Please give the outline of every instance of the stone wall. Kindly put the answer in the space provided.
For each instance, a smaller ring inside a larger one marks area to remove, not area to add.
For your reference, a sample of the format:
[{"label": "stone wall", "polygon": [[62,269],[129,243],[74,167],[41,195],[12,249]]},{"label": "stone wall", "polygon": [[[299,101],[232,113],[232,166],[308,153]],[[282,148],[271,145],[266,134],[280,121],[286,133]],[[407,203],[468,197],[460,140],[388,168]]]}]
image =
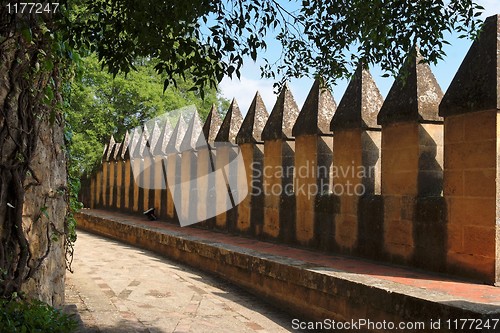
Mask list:
[{"label": "stone wall", "polygon": [[[231,159],[231,152],[215,146],[214,141],[239,145],[246,172],[245,178],[228,170],[228,176],[243,178],[250,194],[238,205],[196,226],[279,242],[398,263],[470,278],[491,284],[500,283],[500,190],[500,44],[499,15],[486,20],[483,33],[474,43],[446,93],[442,92],[428,65],[420,62],[420,56],[409,58],[384,102],[368,70],[358,68],[338,106],[329,92],[316,80],[300,112],[288,87],[283,88],[269,115],[258,93],[243,120],[235,100],[222,121],[213,107],[201,131],[209,143],[203,146],[192,145],[182,150],[180,144],[192,141],[193,120],[180,118],[175,128],[162,128],[153,133],[132,131],[119,143],[112,138],[104,150],[102,168],[91,176],[82,195],[87,207],[119,210],[135,213],[154,207],[161,218],[171,222],[177,218],[177,210],[186,209],[205,212],[210,209],[203,200],[193,200],[189,193],[173,193],[167,188],[150,188],[138,185],[131,173],[131,163],[139,163],[145,171],[138,181],[158,184],[162,171],[179,180],[188,175],[206,176],[210,167],[221,168]],[[213,177],[198,182],[198,191],[225,201],[227,185]],[[174,207],[172,198],[182,196],[182,207]],[[166,155],[168,162],[160,163]]]}]

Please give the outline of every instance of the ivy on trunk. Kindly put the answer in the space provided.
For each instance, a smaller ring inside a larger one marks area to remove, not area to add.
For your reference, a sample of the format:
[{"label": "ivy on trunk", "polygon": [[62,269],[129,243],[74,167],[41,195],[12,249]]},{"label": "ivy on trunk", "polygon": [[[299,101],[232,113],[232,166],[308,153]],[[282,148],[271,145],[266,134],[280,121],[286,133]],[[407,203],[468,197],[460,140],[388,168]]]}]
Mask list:
[{"label": "ivy on trunk", "polygon": [[[16,15],[7,12],[7,8],[3,5],[0,9],[0,202],[0,296],[9,297],[25,291],[29,294],[34,290],[23,289],[23,285],[29,280],[35,277],[50,255],[61,255],[50,250],[55,242],[64,242],[64,220],[65,210],[57,212],[61,206],[65,208],[67,195],[64,156],[58,152],[48,154],[46,147],[39,147],[40,144],[62,144],[63,142],[45,142],[62,137],[62,118],[57,106],[61,102],[59,63],[53,55],[53,35],[49,34],[50,15]],[[58,159],[62,160],[61,168],[50,168]],[[46,301],[53,302],[46,295]],[[56,218],[62,214],[63,220]]]}]

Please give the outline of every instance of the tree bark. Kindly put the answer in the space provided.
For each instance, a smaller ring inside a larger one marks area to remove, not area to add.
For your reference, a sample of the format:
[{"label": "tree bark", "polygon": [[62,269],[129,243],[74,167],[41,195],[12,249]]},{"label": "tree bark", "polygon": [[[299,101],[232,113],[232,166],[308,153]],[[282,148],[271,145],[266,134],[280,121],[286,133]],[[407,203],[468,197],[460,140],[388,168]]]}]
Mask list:
[{"label": "tree bark", "polygon": [[[31,41],[21,34],[14,20],[5,13],[5,8],[0,8],[0,19],[0,278],[0,296],[9,297],[14,293],[24,292],[27,296],[39,299],[55,306],[63,305],[64,299],[65,258],[64,236],[67,201],[67,176],[62,117],[56,110],[54,101],[44,101],[49,81],[58,91],[58,77],[57,66],[47,71],[40,70],[40,59],[51,51],[50,44],[43,40]],[[31,31],[35,32],[38,26],[31,26]]]}]

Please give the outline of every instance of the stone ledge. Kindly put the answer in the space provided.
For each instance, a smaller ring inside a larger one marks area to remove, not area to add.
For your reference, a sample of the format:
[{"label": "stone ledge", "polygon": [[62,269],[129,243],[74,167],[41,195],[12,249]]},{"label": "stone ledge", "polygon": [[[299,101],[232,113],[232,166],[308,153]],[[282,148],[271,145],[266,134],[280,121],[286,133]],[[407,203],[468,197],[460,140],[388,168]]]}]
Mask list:
[{"label": "stone ledge", "polygon": [[[402,284],[366,275],[323,266],[298,259],[272,254],[221,242],[216,239],[203,238],[195,234],[200,230],[161,228],[158,223],[139,223],[132,217],[104,214],[102,218],[92,211],[84,211],[76,216],[79,228],[147,249],[216,275],[263,297],[268,301],[305,318],[320,320],[327,318],[338,320],[365,319],[395,321],[422,321],[429,323],[431,319],[457,319],[462,318],[495,319],[500,317],[500,307],[498,303],[489,304],[472,302],[441,292]],[[264,248],[268,243],[261,242]]]}]

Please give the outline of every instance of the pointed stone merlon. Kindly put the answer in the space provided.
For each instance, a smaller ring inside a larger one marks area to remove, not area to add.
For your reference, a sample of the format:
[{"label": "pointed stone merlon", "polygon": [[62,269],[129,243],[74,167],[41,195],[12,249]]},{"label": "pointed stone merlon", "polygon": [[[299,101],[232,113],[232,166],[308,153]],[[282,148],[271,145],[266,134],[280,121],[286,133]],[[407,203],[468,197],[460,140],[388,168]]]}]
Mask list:
[{"label": "pointed stone merlon", "polygon": [[117,160],[118,152],[119,154],[121,144],[120,142],[116,142],[110,154],[109,163],[109,186],[108,193],[109,191],[108,200],[108,207],[112,208],[116,208],[117,186],[117,174],[120,161]]},{"label": "pointed stone merlon", "polygon": [[128,158],[130,158],[128,151],[130,134],[129,131],[126,131],[122,141],[120,145],[120,148],[117,159],[118,158],[124,160]]},{"label": "pointed stone merlon", "polygon": [[335,241],[338,247],[350,251],[358,246],[358,207],[360,196],[380,194],[380,158],[381,136],[380,127],[376,121],[378,113],[383,103],[383,99],[370,73],[360,66],[354,74],[334,115],[330,124],[330,128],[334,133],[333,150],[335,157],[333,163],[333,191],[340,199],[340,209],[335,216]]},{"label": "pointed stone merlon", "polygon": [[128,210],[129,206],[130,191],[133,184],[133,180],[131,179],[131,175],[130,150],[129,150],[131,138],[135,133],[127,131],[124,136],[122,142],[121,140],[120,148],[117,155],[118,164],[117,169],[117,184],[118,188],[117,191],[116,208],[124,210]]},{"label": "pointed stone merlon", "polygon": [[421,56],[415,51],[416,56],[409,56],[398,77],[391,88],[378,116],[378,122],[382,127],[382,194],[384,198],[384,250],[392,256],[409,261],[414,257],[416,248],[414,231],[415,225],[416,199],[431,196],[440,196],[442,192],[443,174],[443,128],[442,121],[438,114],[438,106],[443,94],[428,65],[422,62]]},{"label": "pointed stone merlon", "polygon": [[158,157],[162,157],[166,155],[167,146],[170,140],[173,130],[171,123],[167,120],[165,120],[163,124],[158,126],[162,128],[161,129],[160,133],[156,142],[156,144],[152,145],[152,152],[153,156]]},{"label": "pointed stone merlon", "polygon": [[123,140],[116,145],[120,148],[115,150],[115,162],[116,160],[115,167],[115,182],[114,197],[113,208],[118,209],[122,209],[123,191],[123,183],[124,185],[123,176],[123,172],[125,161],[121,157],[122,148]]},{"label": "pointed stone merlon", "polygon": [[175,204],[178,214],[179,221],[182,225],[196,220],[198,216],[197,211],[198,207],[197,206],[201,198],[198,198],[197,187],[197,146],[202,130],[202,124],[197,112],[193,112],[188,122],[188,126],[181,144],[180,149],[181,166],[179,170],[181,179],[180,192],[181,202]]},{"label": "pointed stone merlon", "polygon": [[167,155],[167,147],[174,130],[168,117],[155,122],[153,129],[153,138],[150,142],[151,146],[151,150],[153,157],[153,171],[154,197],[151,201],[152,203],[151,207],[154,206],[157,216],[164,218],[167,217],[167,195],[166,190],[167,186],[166,181],[166,177],[163,170],[166,169],[165,158]]},{"label": "pointed stone merlon", "polygon": [[237,103],[235,99],[233,99],[229,108],[226,114],[219,130],[215,138],[215,142],[223,142],[236,143],[236,137],[242,125],[243,119],[241,112]]},{"label": "pointed stone merlon", "polygon": [[[165,166],[167,180],[167,184],[180,184],[181,180],[181,159],[180,155],[182,142],[188,126],[182,114],[180,114],[177,122],[171,135],[165,151],[167,155]],[[172,219],[176,217],[176,207],[174,204],[174,200],[180,203],[180,191],[171,191],[171,189],[175,187],[169,185],[167,188],[167,199],[166,214],[168,218]]]},{"label": "pointed stone merlon", "polygon": [[126,149],[124,152],[126,160],[127,158],[132,159],[134,154],[134,152],[138,142],[139,142],[142,131],[138,128],[134,128],[130,133],[128,137],[128,144],[126,145]]},{"label": "pointed stone merlon", "polygon": [[117,161],[120,159],[121,143],[122,142],[116,142],[110,155],[110,161]]},{"label": "pointed stone merlon", "polygon": [[97,199],[97,207],[100,208],[104,207],[105,199],[106,188],[107,176],[109,164],[106,160],[107,153],[108,149],[108,144],[105,144],[102,158],[102,162],[100,166],[100,168],[97,173],[97,183],[96,181],[97,186],[96,187],[97,191],[96,195]]},{"label": "pointed stone merlon", "polygon": [[158,145],[160,138],[162,130],[157,120],[152,120],[147,123],[146,123],[145,127],[147,130],[149,134],[147,141],[148,154],[154,156],[154,150],[157,145]]},{"label": "pointed stone merlon", "polygon": [[124,136],[120,144],[120,148],[117,154],[117,188],[116,207],[117,209],[126,210],[128,209],[128,201],[131,182],[130,181],[130,176],[131,172],[130,167],[129,143],[130,139],[130,134],[128,130]]},{"label": "pointed stone merlon", "polygon": [[[281,225],[293,223],[295,214],[295,207],[289,205],[291,196],[284,189],[293,189],[293,178],[294,174],[293,170],[295,161],[295,143],[292,134],[292,129],[300,111],[290,90],[289,86],[285,84],[282,89],[271,112],[262,132],[261,137],[264,142],[264,164],[263,169],[268,171],[263,179],[264,207],[264,214],[263,223],[255,223],[255,231],[257,235],[261,233],[267,237],[276,239],[281,236],[285,237],[282,239],[289,239],[295,235],[285,235],[288,230],[282,230]],[[282,189],[274,192],[272,189]]]},{"label": "pointed stone merlon", "polygon": [[[150,199],[152,195],[152,189],[154,184],[152,172],[153,160],[150,143],[153,138],[153,126],[151,126],[149,130],[147,125],[135,131],[139,133],[139,137],[132,154],[132,170],[135,183],[134,193],[137,193],[138,200],[134,207],[138,211],[143,211],[150,208]],[[157,132],[156,135],[160,135]]]},{"label": "pointed stone merlon", "polygon": [[[221,172],[216,173],[215,186],[215,205],[217,208],[222,207],[232,207],[231,198],[228,191],[231,191],[230,187],[226,185],[226,181],[233,176],[231,171],[226,167],[234,157],[235,152],[231,145],[236,143],[236,137],[241,127],[243,120],[239,107],[235,99],[234,98],[223,120],[215,139],[215,146],[216,150],[215,157],[215,170],[226,168],[228,174]],[[216,228],[223,230],[227,230],[228,226],[226,221],[234,222],[228,216],[228,212],[224,211],[216,216]]]},{"label": "pointed stone merlon", "polygon": [[330,91],[325,87],[323,87],[323,83],[321,79],[316,79],[308,95],[293,127],[292,132],[293,136],[316,135],[330,135],[330,130],[329,125],[337,106]]},{"label": "pointed stone merlon", "polygon": [[182,113],[179,117],[165,149],[166,154],[176,154],[181,152],[180,147],[184,138],[184,135],[187,129],[188,124],[186,122]]},{"label": "pointed stone merlon", "polygon": [[108,147],[108,143],[104,144],[103,151],[101,157],[101,164],[95,172],[95,179],[94,196],[95,198],[94,203],[94,207],[96,208],[100,208],[103,201],[102,195],[103,193],[103,188],[104,186],[102,182],[103,178],[103,172],[106,167],[105,166],[105,161],[107,153]]},{"label": "pointed stone merlon", "polygon": [[103,150],[101,161],[100,169],[97,171],[96,176],[96,207],[101,207],[101,205],[103,201],[103,196],[102,198],[104,186],[103,182],[103,174],[105,169],[107,170],[106,156],[107,154],[108,148],[108,144],[105,144]]},{"label": "pointed stone merlon", "polygon": [[105,148],[103,157],[105,161],[109,161],[112,155],[113,151],[115,147],[116,142],[113,136],[111,136],[108,144],[104,146],[107,148]]},{"label": "pointed stone merlon", "polygon": [[109,184],[110,189],[109,194],[109,199],[108,206],[114,209],[121,206],[122,175],[123,161],[120,154],[122,142],[116,142],[110,156],[109,175]]},{"label": "pointed stone merlon", "polygon": [[266,141],[280,139],[286,140],[287,139],[293,139],[292,130],[299,113],[299,109],[287,83],[285,84],[282,89],[261,134],[262,141]]},{"label": "pointed stone merlon", "polygon": [[263,101],[259,93],[257,92],[252,102],[238,134],[235,140],[239,145],[244,164],[244,175],[238,175],[239,179],[245,177],[243,185],[250,194],[238,205],[238,211],[236,227],[239,232],[246,233],[250,233],[252,225],[256,225],[262,224],[263,215],[261,190],[263,182],[262,171],[264,151],[264,147],[261,136],[263,130],[269,116]]},{"label": "pointed stone merlon", "polygon": [[145,177],[149,178],[149,188],[144,188],[145,192],[143,204],[145,210],[151,208],[155,208],[155,214],[158,216],[162,216],[164,210],[161,199],[162,199],[162,190],[166,189],[165,178],[163,172],[163,163],[165,139],[165,135],[167,135],[171,125],[166,121],[161,125],[159,119],[155,119],[148,122],[145,126],[150,134],[148,139],[148,143],[146,147],[148,153],[146,158],[144,158],[144,163],[150,164],[149,170],[145,170]]},{"label": "pointed stone merlon", "polygon": [[116,142],[113,136],[111,136],[109,142],[106,147],[108,147],[104,151],[102,167],[102,185],[101,183],[102,189],[102,199],[101,203],[102,207],[108,207],[110,200],[110,161]]},{"label": "pointed stone merlon", "polygon": [[336,110],[336,104],[330,91],[322,85],[322,81],[317,78],[311,89],[293,127],[292,133],[295,137],[295,169],[297,174],[295,178],[296,200],[296,225],[295,229],[296,239],[300,244],[311,245],[316,238],[315,230],[316,212],[316,197],[328,194],[332,188],[330,173],[333,159],[332,152],[333,141],[330,132],[330,122]]},{"label": "pointed stone merlon", "polygon": [[222,120],[217,110],[217,107],[213,104],[210,111],[207,116],[207,118],[204,123],[199,137],[196,146],[200,149],[204,147],[208,144],[213,144],[213,143],[222,124]]},{"label": "pointed stone merlon", "polygon": [[257,92],[250,106],[246,116],[242,123],[241,127],[236,137],[236,144],[253,143],[263,143],[262,138],[262,132],[268,120],[269,116],[261,96],[259,92]]},{"label": "pointed stone merlon", "polygon": [[215,176],[214,172],[215,164],[215,157],[211,150],[214,146],[215,138],[220,128],[222,121],[215,105],[212,105],[212,107],[208,114],[199,137],[197,144],[198,149],[197,170],[197,178],[196,182],[197,190],[196,194],[198,198],[197,216],[196,220],[201,221],[205,221],[205,226],[213,227],[215,212],[214,205],[211,204],[214,191],[209,187],[213,187],[215,183]]},{"label": "pointed stone merlon", "polygon": [[202,133],[202,125],[201,120],[197,112],[194,112],[188,122],[187,130],[185,131],[184,136],[180,145],[180,153],[191,150],[195,150],[200,147],[198,145],[201,133]]},{"label": "pointed stone merlon", "polygon": [[144,172],[144,180],[143,189],[144,193],[143,204],[143,211],[151,208],[155,208],[155,214],[159,215],[161,211],[161,189],[165,188],[165,183],[163,175],[163,162],[161,157],[159,158],[154,155],[154,150],[159,143],[162,132],[162,130],[157,120],[155,119],[147,122],[144,127],[149,135],[147,137],[146,145],[144,149],[142,161]]},{"label": "pointed stone merlon", "polygon": [[447,270],[451,273],[459,274],[492,284],[500,283],[500,201],[500,61],[500,15],[494,15],[486,19],[479,37],[472,45],[448,89],[440,106],[440,115],[444,117],[445,137],[444,189],[447,211],[447,241],[446,256]]},{"label": "pointed stone merlon", "polygon": [[369,71],[360,65],[356,70],[340,102],[333,118],[330,124],[330,130],[334,132],[341,130],[352,129],[364,129],[362,130],[373,129],[377,130],[381,128],[377,121],[377,117],[383,103],[383,98],[372,76]]},{"label": "pointed stone merlon", "polygon": [[155,213],[158,214],[159,208],[155,203],[155,197],[159,198],[161,189],[164,182],[162,175],[162,161],[155,159],[153,153],[154,149],[158,144],[160,137],[161,131],[157,121],[155,120],[149,120],[144,126],[144,135],[143,139],[145,143],[142,154],[142,159],[141,159],[143,171],[143,199],[142,212],[150,208],[156,208]]},{"label": "pointed stone merlon", "polygon": [[130,195],[132,199],[130,203],[130,208],[132,212],[139,212],[143,207],[143,199],[144,195],[143,184],[144,175],[143,170],[143,155],[146,145],[148,137],[147,129],[138,127],[133,130],[131,137],[129,139],[129,147],[128,147],[130,159],[131,174],[131,184]]},{"label": "pointed stone merlon", "polygon": [[140,203],[142,206],[142,201],[139,197],[141,191],[142,192],[141,188],[138,186],[138,182],[140,182],[140,178],[135,174],[134,170],[141,167],[140,166],[140,159],[136,158],[134,158],[134,159],[130,161],[131,168],[131,172],[132,180],[131,179],[132,186],[130,195],[132,196],[131,209],[132,212],[139,212],[140,208]]},{"label": "pointed stone merlon", "polygon": [[135,158],[140,159],[151,156],[150,142],[151,134],[148,129],[145,127],[136,131],[139,133],[139,137],[137,143],[134,148],[132,155]]}]

